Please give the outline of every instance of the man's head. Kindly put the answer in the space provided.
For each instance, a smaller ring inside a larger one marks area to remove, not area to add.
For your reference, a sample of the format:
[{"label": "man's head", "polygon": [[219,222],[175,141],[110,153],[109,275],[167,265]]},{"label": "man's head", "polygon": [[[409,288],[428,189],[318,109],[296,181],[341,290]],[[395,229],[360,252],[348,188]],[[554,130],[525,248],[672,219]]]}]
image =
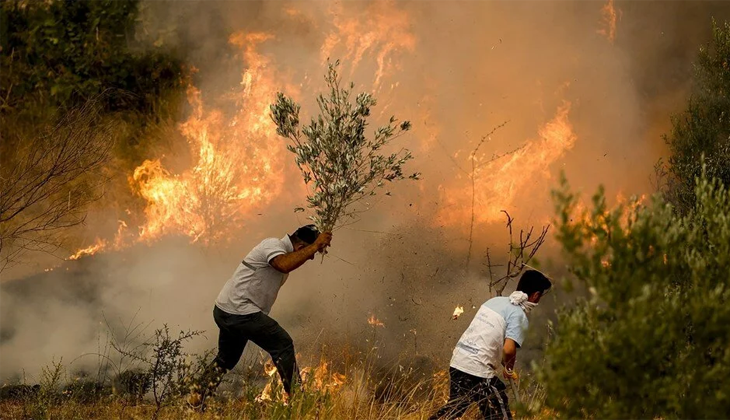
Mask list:
[{"label": "man's head", "polygon": [[528,270],[523,273],[517,285],[517,290],[525,293],[528,297],[528,301],[534,303],[538,303],[541,297],[547,293],[552,286],[551,281],[544,275],[538,271],[534,270]]},{"label": "man's head", "polygon": [[295,252],[309,245],[313,244],[316,240],[320,233],[314,225],[307,225],[299,228],[292,234],[290,236]]}]

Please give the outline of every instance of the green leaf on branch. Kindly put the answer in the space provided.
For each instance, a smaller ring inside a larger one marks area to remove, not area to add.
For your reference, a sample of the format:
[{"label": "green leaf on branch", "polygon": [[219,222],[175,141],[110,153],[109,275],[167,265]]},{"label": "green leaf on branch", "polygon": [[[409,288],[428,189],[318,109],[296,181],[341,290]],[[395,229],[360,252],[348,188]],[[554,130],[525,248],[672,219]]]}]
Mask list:
[{"label": "green leaf on branch", "polygon": [[383,186],[384,181],[403,179],[403,166],[413,157],[409,150],[383,156],[378,152],[411,127],[410,122],[405,121],[398,124],[395,116],[390,117],[388,125],[376,128],[371,139],[365,135],[372,107],[378,103],[372,95],[365,93],[357,93],[354,102],[350,100],[354,86],[351,82],[348,88],[341,88],[341,81],[337,73],[338,61],[330,65],[325,80],[328,86],[327,95],[321,94],[316,98],[320,114],[310,119],[309,125],[300,127],[300,106],[280,92],[271,108],[271,117],[277,128],[277,133],[290,141],[286,148],[295,155],[295,162],[301,171],[306,185],[313,184],[313,193],[307,196],[308,207],[317,215],[311,218],[322,231],[332,230],[340,221],[355,216],[351,206],[364,197],[375,195],[375,189]]}]

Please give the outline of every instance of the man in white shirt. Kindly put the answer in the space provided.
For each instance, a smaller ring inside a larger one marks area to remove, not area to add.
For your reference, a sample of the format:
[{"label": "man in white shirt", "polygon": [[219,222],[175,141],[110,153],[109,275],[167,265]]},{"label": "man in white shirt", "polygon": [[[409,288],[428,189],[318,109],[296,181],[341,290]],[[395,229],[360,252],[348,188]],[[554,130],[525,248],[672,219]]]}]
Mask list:
[{"label": "man in white shirt", "polygon": [[[292,338],[277,322],[268,316],[279,290],[287,279],[289,273],[302,265],[330,245],[332,236],[330,232],[321,233],[312,225],[300,227],[296,232],[280,239],[270,238],[264,240],[250,251],[221,290],[215,302],[214,319],[220,330],[218,344],[218,353],[211,367],[203,377],[204,391],[210,391],[218,385],[223,375],[237,364],[249,339],[270,354],[280,376],[285,391],[290,395],[293,382],[299,378]],[[205,396],[193,392],[188,401],[193,405],[200,404]]]},{"label": "man in white shirt", "polygon": [[541,272],[530,270],[522,274],[516,290],[508,297],[496,297],[489,300],[480,307],[470,325],[459,340],[454,350],[450,364],[450,390],[449,401],[430,419],[454,419],[462,416],[472,403],[477,403],[485,420],[512,419],[504,383],[498,379],[498,368],[503,367],[503,374],[506,379],[517,379],[514,367],[517,349],[522,345],[528,325],[527,313],[536,306],[540,299],[553,285]]}]

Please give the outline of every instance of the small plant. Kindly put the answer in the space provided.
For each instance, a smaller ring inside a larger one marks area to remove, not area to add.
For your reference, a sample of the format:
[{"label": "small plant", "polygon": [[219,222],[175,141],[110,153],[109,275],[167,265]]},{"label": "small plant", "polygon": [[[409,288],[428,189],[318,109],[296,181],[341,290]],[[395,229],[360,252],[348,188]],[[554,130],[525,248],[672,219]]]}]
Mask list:
[{"label": "small plant", "polygon": [[[404,149],[396,153],[384,154],[382,150],[412,126],[408,121],[399,122],[392,116],[387,125],[377,128],[372,138],[366,137],[365,133],[372,108],[378,103],[372,95],[365,93],[358,94],[353,104],[350,100],[354,84],[345,89],[340,86],[341,81],[336,70],[338,61],[330,65],[325,80],[329,89],[329,96],[320,94],[317,99],[320,115],[312,119],[309,125],[300,128],[300,106],[282,93],[278,94],[276,102],[270,107],[272,118],[277,127],[277,134],[292,141],[287,147],[296,156],[295,161],[303,175],[305,184],[313,186],[313,192],[307,196],[308,207],[316,213],[311,218],[321,231],[330,231],[341,223],[343,219],[353,218],[358,212],[352,209],[352,205],[367,197],[376,195],[375,191],[387,182],[404,179],[403,167],[412,157],[411,153]],[[413,173],[409,178],[418,180],[419,174]]]},{"label": "small plant", "polygon": [[[177,337],[170,336],[169,328],[166,324],[161,328],[156,330],[152,340],[130,351],[115,347],[117,351],[147,367],[145,372],[133,372],[119,381],[120,386],[128,388],[132,391],[139,393],[147,390],[151,390],[156,409],[152,417],[157,418],[163,406],[171,403],[188,392],[192,376],[197,372],[187,360],[189,356],[183,350],[183,343],[203,333],[200,331],[180,331]],[[202,366],[202,362],[197,364],[198,369]]]},{"label": "small plant", "polygon": [[62,362],[62,358],[58,362],[52,361],[50,366],[46,366],[42,368],[39,386],[35,387],[34,397],[30,401],[30,418],[43,418],[48,417],[48,412],[59,400],[59,394],[62,378],[64,374],[64,368]]}]

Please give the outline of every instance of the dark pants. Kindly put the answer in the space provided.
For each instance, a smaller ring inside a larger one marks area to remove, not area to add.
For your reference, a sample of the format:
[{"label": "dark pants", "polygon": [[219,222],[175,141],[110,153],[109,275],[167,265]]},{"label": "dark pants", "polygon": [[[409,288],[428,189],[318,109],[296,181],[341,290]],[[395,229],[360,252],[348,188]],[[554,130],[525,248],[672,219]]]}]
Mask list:
[{"label": "dark pants", "polygon": [[489,379],[477,377],[466,373],[454,368],[450,368],[450,387],[449,400],[430,420],[460,418],[467,410],[472,403],[477,403],[484,419],[491,420],[511,420],[511,414],[508,404],[508,398],[506,394],[506,387],[503,382],[496,377]]},{"label": "dark pants", "polygon": [[240,359],[246,345],[249,340],[268,352],[272,359],[280,376],[285,391],[290,394],[293,381],[300,380],[299,374],[296,364],[295,352],[292,339],[286,331],[273,319],[261,312],[245,315],[230,314],[216,307],[214,309],[214,319],[220,330],[218,346],[218,353],[214,361],[217,372],[216,378],[211,381],[216,387],[225,372],[233,369]]}]

